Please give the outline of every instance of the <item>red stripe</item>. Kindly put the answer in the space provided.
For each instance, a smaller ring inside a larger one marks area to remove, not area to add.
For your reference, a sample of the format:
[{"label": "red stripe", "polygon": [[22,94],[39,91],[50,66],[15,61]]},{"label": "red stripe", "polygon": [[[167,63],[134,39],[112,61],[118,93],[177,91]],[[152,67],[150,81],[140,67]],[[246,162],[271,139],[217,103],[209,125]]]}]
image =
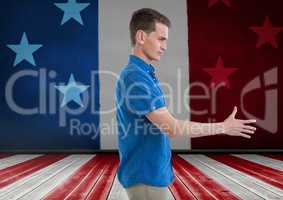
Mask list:
[{"label": "red stripe", "polygon": [[281,161],[283,161],[283,154],[263,154],[263,156],[267,157]]},{"label": "red stripe", "polygon": [[183,199],[190,200],[197,200],[197,199],[191,192],[182,182],[176,174],[173,183],[169,186],[169,190],[170,190],[175,199],[176,200],[185,200]]},{"label": "red stripe", "polygon": [[68,178],[61,184],[53,190],[46,195],[43,199],[47,200],[56,199],[63,199],[67,197],[71,192],[77,190],[78,188],[76,187],[80,186],[85,187],[85,179],[90,179],[86,177],[92,176],[94,172],[97,174],[103,165],[104,156],[100,155],[96,155],[90,160],[82,166],[72,175]]},{"label": "red stripe", "polygon": [[0,159],[12,156],[13,155],[15,154],[5,153],[1,153],[0,155]]},{"label": "red stripe", "polygon": [[173,161],[173,164],[176,172],[175,172],[176,174],[179,178],[185,185],[187,188],[191,188],[190,189],[194,195],[195,196],[198,198],[196,199],[209,200],[213,199],[213,197],[207,193],[204,189],[200,187],[199,183],[186,174],[184,170],[177,164],[176,165],[176,161]]},{"label": "red stripe", "polygon": [[65,155],[59,154],[61,155],[46,155],[42,156],[26,161],[23,162],[7,168],[0,170],[0,188],[2,188],[23,178],[41,169],[66,157],[66,155]]},{"label": "red stripe", "polygon": [[173,164],[177,171],[179,173],[183,176],[183,180],[190,186],[187,188],[191,188],[193,192],[198,199],[216,199],[223,200],[228,199],[235,200],[239,200],[239,199],[234,193],[230,192],[228,188],[226,188],[213,180],[211,177],[209,177],[192,165],[185,160],[178,156],[174,156],[173,159]]},{"label": "red stripe", "polygon": [[106,159],[104,155],[103,161],[99,164],[95,170],[91,170],[93,171],[80,183],[80,185],[67,196],[66,200],[81,200],[85,199],[93,187],[96,183],[103,172],[104,169],[106,165],[105,166]]},{"label": "red stripe", "polygon": [[109,193],[115,177],[116,171],[118,166],[119,160],[117,155],[111,155],[107,160],[107,161],[109,165],[104,171],[102,176],[100,177],[98,182],[94,187],[90,193],[87,197],[86,200],[93,200],[91,199],[100,200],[106,200]]},{"label": "red stripe", "polygon": [[283,189],[283,172],[279,170],[275,169],[256,163],[230,155],[209,155],[209,157],[225,164],[238,170],[248,174],[256,178],[266,182],[272,185],[281,189]]}]

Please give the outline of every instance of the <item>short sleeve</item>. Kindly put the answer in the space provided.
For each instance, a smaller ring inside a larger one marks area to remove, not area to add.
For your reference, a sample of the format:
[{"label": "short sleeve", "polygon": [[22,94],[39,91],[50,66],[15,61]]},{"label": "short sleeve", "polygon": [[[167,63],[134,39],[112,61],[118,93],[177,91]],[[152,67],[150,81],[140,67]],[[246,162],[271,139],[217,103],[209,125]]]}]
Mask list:
[{"label": "short sleeve", "polygon": [[144,115],[157,109],[165,106],[165,102],[163,94],[158,84],[155,83],[149,75],[143,72],[140,72],[136,71],[131,73],[130,73],[126,76],[124,80],[125,86],[125,105],[128,110],[133,113],[140,115]]}]

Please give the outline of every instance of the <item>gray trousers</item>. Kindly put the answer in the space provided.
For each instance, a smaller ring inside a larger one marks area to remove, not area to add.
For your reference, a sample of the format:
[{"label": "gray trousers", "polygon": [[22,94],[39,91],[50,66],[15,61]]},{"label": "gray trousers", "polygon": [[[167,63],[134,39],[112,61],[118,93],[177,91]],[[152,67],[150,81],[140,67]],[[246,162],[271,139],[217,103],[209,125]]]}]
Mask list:
[{"label": "gray trousers", "polygon": [[128,188],[126,188],[126,190],[129,200],[169,200],[170,198],[170,192],[168,188],[169,187],[158,187],[141,184],[137,184]]}]

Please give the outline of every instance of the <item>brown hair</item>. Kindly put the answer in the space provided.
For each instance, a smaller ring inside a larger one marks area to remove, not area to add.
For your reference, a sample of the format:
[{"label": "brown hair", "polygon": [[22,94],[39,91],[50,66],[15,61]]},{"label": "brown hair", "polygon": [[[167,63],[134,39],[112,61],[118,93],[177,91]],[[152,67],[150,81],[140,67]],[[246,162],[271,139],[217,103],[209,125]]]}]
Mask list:
[{"label": "brown hair", "polygon": [[169,19],[164,15],[153,9],[149,8],[143,8],[136,11],[132,14],[132,17],[129,26],[130,34],[132,45],[135,45],[136,41],[135,40],[135,36],[138,30],[142,30],[146,32],[146,33],[150,33],[154,31],[155,31],[155,24],[157,23],[161,23],[165,25],[169,28],[171,27],[171,23]]}]

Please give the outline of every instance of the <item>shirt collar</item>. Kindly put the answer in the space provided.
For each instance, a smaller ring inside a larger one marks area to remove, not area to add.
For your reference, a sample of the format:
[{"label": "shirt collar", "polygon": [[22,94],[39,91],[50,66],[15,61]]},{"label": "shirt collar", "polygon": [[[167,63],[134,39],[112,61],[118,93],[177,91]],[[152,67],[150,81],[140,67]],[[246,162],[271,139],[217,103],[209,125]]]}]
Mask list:
[{"label": "shirt collar", "polygon": [[152,74],[155,74],[155,69],[152,65],[145,62],[145,61],[138,57],[134,55],[130,55],[129,58],[129,63],[133,63],[140,67],[145,71]]}]

